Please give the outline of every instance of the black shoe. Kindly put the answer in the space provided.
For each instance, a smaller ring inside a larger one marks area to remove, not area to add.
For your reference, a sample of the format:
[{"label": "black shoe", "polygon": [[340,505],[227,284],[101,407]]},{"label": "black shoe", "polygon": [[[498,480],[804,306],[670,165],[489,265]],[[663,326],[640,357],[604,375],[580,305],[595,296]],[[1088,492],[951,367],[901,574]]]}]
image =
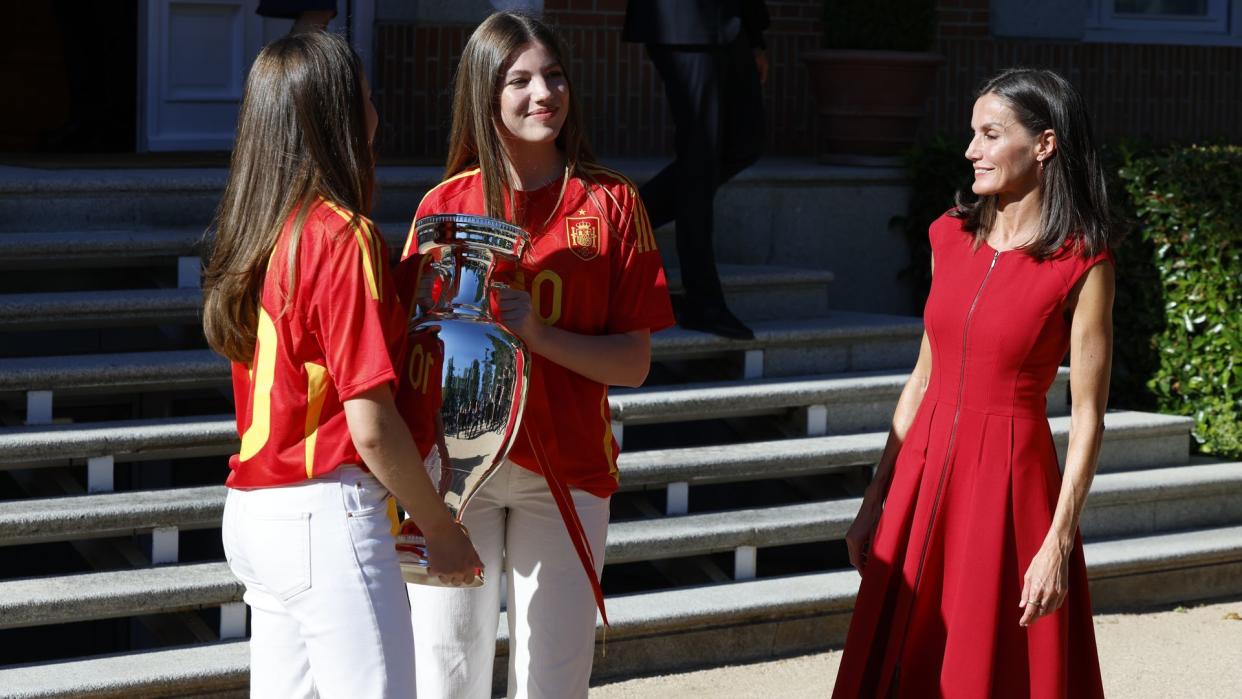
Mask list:
[{"label": "black shoe", "polygon": [[679,325],[683,328],[705,332],[731,339],[742,340],[753,340],[755,336],[752,330],[736,317],[723,303],[715,304],[699,304],[688,302],[683,305],[679,317]]}]

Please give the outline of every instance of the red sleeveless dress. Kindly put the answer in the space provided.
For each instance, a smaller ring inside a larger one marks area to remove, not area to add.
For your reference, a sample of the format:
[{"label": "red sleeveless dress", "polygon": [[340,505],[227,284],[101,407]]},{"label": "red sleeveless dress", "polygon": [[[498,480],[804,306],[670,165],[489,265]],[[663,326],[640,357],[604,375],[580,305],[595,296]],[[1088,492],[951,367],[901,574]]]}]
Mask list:
[{"label": "red sleeveless dress", "polygon": [[930,382],[900,453],[863,576],[833,696],[837,699],[907,697],[1038,699],[1103,697],[1081,538],[1077,538],[1069,565],[1069,594],[1062,608],[1025,628],[1018,626],[1023,576],[1050,528],[1062,480],[1046,414],[1046,394],[1069,347],[1069,323],[1063,310],[1069,292],[1091,266],[1111,258],[1107,252],[1088,259],[1068,251],[1042,263],[1019,250],[998,252],[984,244],[977,248],[959,220],[945,215],[930,227],[935,273],[924,316],[933,359]]}]

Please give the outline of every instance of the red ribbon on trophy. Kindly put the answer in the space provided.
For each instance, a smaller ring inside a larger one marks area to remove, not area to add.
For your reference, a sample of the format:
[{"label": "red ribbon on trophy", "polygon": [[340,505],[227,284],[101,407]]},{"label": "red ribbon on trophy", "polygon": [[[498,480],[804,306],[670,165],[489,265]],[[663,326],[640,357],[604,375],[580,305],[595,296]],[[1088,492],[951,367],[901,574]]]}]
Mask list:
[{"label": "red ribbon on trophy", "polygon": [[599,577],[597,576],[595,562],[588,538],[581,523],[568,488],[553,468],[543,449],[541,440],[529,430],[522,430],[543,474],[559,510],[569,536],[592,588],[598,610],[606,629],[609,627],[605,602]]}]

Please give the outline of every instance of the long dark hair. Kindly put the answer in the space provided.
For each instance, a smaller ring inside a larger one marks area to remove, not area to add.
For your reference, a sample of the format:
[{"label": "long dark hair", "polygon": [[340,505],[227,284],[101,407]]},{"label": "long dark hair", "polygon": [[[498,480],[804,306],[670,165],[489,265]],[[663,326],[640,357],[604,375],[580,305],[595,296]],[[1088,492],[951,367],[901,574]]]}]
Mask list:
[{"label": "long dark hair", "polygon": [[[1080,95],[1069,82],[1053,71],[1041,69],[1012,68],[1003,71],[986,82],[976,93],[976,99],[991,94],[1003,99],[1015,114],[1019,123],[1033,136],[1051,128],[1056,137],[1056,149],[1045,163],[1041,180],[1041,211],[1040,232],[1023,250],[1040,260],[1056,256],[1069,241],[1078,255],[1091,256],[1103,251],[1113,240],[1105,176],[1085,105]],[[977,244],[984,242],[994,223],[998,207],[997,195],[975,196],[959,190],[953,215],[964,219],[964,228],[973,233]]]},{"label": "long dark hair", "polygon": [[505,219],[505,200],[513,201],[514,186],[509,177],[506,151],[498,129],[503,128],[498,110],[499,97],[505,72],[515,59],[520,49],[534,43],[542,44],[563,68],[569,95],[568,113],[555,143],[566,158],[569,176],[583,175],[580,165],[594,163],[595,159],[586,139],[581,110],[568,69],[568,56],[557,34],[547,25],[535,18],[521,13],[503,11],[492,14],[475,29],[463,50],[455,77],[452,112],[452,122],[445,178],[479,166],[486,216]]},{"label": "long dark hair", "polygon": [[255,348],[260,298],[269,261],[287,218],[296,210],[287,260],[289,277],[285,308],[296,281],[295,259],[302,228],[316,198],[321,197],[351,212],[355,220],[370,210],[374,183],[374,159],[366,132],[362,65],[344,38],[325,32],[311,32],[282,37],[263,48],[247,76],[227,183],[214,220],[214,246],[204,273],[204,331],[210,347],[229,359],[250,364]]}]

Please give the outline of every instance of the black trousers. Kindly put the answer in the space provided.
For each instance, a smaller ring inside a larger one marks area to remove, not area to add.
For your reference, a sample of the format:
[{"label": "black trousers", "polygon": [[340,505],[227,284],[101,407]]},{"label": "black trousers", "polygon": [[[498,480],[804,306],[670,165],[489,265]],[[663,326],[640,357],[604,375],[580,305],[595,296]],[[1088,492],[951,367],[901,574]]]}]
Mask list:
[{"label": "black trousers", "polygon": [[723,300],[713,245],[713,200],[718,187],[758,159],[765,134],[761,87],[753,53],[742,36],[724,46],[688,46],[646,45],[647,51],[664,84],[676,130],[676,159],[639,190],[654,229],[675,219],[677,249],[687,301],[712,303]]}]

